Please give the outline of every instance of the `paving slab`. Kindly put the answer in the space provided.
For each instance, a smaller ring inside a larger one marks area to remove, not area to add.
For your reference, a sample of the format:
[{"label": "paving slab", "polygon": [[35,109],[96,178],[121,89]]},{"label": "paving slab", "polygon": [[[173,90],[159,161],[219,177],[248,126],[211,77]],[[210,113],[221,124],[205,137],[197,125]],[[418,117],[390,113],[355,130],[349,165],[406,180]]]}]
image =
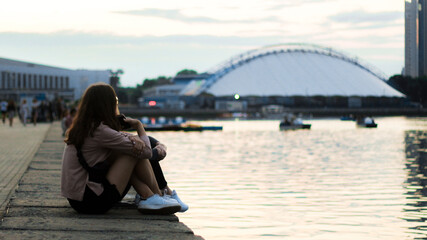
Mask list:
[{"label": "paving slab", "polygon": [[99,215],[91,215],[79,214],[70,207],[68,201],[60,195],[60,176],[62,152],[64,148],[59,122],[55,122],[49,126],[47,133],[44,138],[39,141],[39,147],[37,151],[33,151],[31,155],[32,160],[26,162],[26,171],[18,178],[19,182],[7,201],[7,205],[0,226],[0,239],[174,239],[178,240],[203,239],[202,237],[194,235],[193,231],[180,221],[176,215],[146,215],[139,213],[132,201],[135,193],[132,189],[121,203],[105,214]]},{"label": "paving slab", "polygon": [[16,188],[19,181],[46,136],[51,124],[46,123],[40,123],[35,126],[30,124],[24,127],[17,118],[14,121],[15,124],[11,127],[7,124],[0,124],[0,218],[4,213],[11,195]]},{"label": "paving slab", "polygon": [[[52,208],[55,207],[59,207],[64,208],[69,207],[69,202],[65,199],[60,199],[56,198],[54,199],[40,198],[36,198],[32,201],[24,200],[17,198],[11,200],[9,204],[9,208],[18,207],[48,207]],[[5,217],[9,216],[6,213]],[[1,226],[0,224],[0,228],[1,230]]]},{"label": "paving slab", "polygon": [[193,232],[186,225],[168,221],[160,220],[155,220],[120,218],[95,218],[63,217],[41,216],[30,217],[26,216],[27,217],[5,217],[4,221],[2,224],[2,230],[39,230],[72,231],[97,231],[120,232],[150,232],[154,233],[158,232],[175,234],[178,233],[192,234]]}]

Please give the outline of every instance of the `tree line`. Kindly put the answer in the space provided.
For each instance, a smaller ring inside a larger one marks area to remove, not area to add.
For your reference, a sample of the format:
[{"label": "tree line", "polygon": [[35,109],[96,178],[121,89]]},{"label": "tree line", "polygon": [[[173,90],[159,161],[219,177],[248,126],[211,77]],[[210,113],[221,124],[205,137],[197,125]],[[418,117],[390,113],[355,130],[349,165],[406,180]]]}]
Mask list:
[{"label": "tree line", "polygon": [[408,97],[410,101],[419,103],[423,106],[427,106],[427,76],[418,77],[414,78],[407,76],[397,75],[391,76],[388,81],[388,84]]}]

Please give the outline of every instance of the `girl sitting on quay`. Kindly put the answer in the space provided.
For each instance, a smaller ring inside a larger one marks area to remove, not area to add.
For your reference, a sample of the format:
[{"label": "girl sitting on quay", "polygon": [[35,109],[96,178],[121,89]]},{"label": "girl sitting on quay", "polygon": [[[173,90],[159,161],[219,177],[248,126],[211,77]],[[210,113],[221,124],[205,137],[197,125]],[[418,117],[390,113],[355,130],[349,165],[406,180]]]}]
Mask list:
[{"label": "girl sitting on quay", "polygon": [[104,213],[110,209],[123,198],[131,186],[135,189],[141,199],[137,201],[138,209],[141,213],[159,214],[172,214],[183,209],[182,203],[162,192],[159,187],[149,159],[153,156],[150,141],[140,121],[136,119],[127,118],[123,121],[137,131],[138,136],[120,132],[122,128],[117,117],[119,113],[117,96],[111,86],[103,83],[90,85],[85,92],[79,105],[77,113],[70,128],[66,134],[66,145],[63,156],[61,183],[61,194],[67,198],[72,208],[81,213],[97,214]]}]

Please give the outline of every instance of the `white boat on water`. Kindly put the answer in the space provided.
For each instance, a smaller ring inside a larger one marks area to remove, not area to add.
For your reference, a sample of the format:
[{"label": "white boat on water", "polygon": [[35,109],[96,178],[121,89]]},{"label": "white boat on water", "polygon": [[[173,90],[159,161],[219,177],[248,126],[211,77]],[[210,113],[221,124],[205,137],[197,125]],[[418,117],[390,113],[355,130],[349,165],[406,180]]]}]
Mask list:
[{"label": "white boat on water", "polygon": [[282,121],[280,122],[279,126],[280,130],[290,130],[305,129],[309,129],[311,128],[311,124],[304,124],[302,120],[301,116],[295,117],[292,113],[288,114],[290,113],[286,114],[285,114]]},{"label": "white boat on water", "polygon": [[373,128],[377,128],[378,124],[376,123],[375,122],[373,118],[371,117],[366,117],[364,118],[358,118],[356,122],[357,127]]}]

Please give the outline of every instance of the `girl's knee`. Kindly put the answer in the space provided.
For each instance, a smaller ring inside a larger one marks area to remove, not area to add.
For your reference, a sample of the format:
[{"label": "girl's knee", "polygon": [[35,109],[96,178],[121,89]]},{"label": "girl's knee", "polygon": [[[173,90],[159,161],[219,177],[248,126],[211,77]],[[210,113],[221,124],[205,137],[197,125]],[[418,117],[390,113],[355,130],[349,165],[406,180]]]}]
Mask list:
[{"label": "girl's knee", "polygon": [[117,161],[120,161],[135,162],[136,164],[137,160],[135,157],[125,154],[117,152],[113,152],[107,160],[108,161],[111,163],[113,163]]},{"label": "girl's knee", "polygon": [[124,154],[121,155],[120,154],[116,160],[130,162],[128,163],[136,164],[138,160],[138,159],[132,156]]}]

